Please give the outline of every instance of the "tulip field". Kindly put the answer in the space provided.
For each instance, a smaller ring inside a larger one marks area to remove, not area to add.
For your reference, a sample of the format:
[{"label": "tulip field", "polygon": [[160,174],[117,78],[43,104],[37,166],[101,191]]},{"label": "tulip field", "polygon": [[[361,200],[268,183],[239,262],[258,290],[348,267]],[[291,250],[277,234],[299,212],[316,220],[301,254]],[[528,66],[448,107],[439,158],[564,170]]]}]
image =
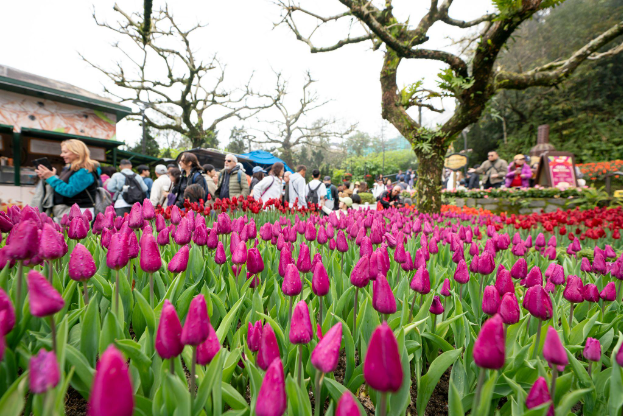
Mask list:
[{"label": "tulip field", "polygon": [[57,224],[36,209],[11,207],[0,216],[0,416],[82,414],[111,416],[138,415],[428,415],[622,415],[622,315],[622,208],[561,211],[523,216],[474,215],[449,209],[440,214],[420,214],[412,208],[349,211],[324,216],[271,203],[259,206],[251,200],[189,206],[184,210],[155,208],[147,201],[135,204],[125,217],[116,217],[112,207],[93,218],[76,206]]}]

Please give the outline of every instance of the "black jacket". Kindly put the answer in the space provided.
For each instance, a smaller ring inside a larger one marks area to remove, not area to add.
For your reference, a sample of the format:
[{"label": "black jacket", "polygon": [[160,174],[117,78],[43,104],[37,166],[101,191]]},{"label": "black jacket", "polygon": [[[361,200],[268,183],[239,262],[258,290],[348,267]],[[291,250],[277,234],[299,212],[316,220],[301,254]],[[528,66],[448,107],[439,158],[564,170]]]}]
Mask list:
[{"label": "black jacket", "polygon": [[379,201],[385,209],[389,208],[391,206],[390,203],[395,202],[393,206],[398,208],[401,204],[400,198],[400,194],[393,196],[391,191],[386,190],[379,198]]},{"label": "black jacket", "polygon": [[186,176],[186,172],[183,170],[183,176],[180,177],[179,185],[176,186],[173,191],[176,195],[176,200],[175,204],[180,208],[184,208],[184,192],[189,185],[196,184],[200,185],[204,190],[204,201],[206,201],[208,193],[208,188],[205,180],[203,176],[203,170],[194,167],[191,171],[190,175]]}]

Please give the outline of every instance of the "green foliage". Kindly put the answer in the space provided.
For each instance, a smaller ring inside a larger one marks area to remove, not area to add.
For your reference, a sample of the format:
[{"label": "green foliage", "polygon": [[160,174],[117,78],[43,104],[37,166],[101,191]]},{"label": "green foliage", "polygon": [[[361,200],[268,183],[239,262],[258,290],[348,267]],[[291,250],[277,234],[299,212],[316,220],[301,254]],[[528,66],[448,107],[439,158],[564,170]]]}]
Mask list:
[{"label": "green foliage", "polygon": [[226,150],[229,152],[236,154],[247,153],[247,146],[245,142],[245,136],[247,135],[245,129],[243,128],[234,127],[231,131],[229,141]]},{"label": "green foliage", "polygon": [[406,150],[394,151],[385,152],[385,162],[383,153],[374,153],[367,156],[359,157],[351,157],[345,160],[344,164],[347,168],[348,172],[353,174],[355,179],[364,179],[367,174],[372,175],[373,178],[381,174],[385,175],[395,173],[399,170],[406,171],[409,167],[414,168],[417,163],[417,159],[413,151]]},{"label": "green foliage", "polygon": [[371,193],[365,193],[361,192],[363,193],[358,193],[361,199],[363,204],[368,202],[370,204],[374,204],[376,201],[374,197]]},{"label": "green foliage", "polygon": [[146,145],[146,150],[144,153],[142,146],[142,136],[134,146],[128,147],[128,150],[131,152],[148,155],[149,156],[158,157],[160,152],[159,145],[150,128],[145,131]]},{"label": "green foliage", "polygon": [[449,91],[453,94],[457,94],[464,90],[469,89],[474,83],[474,79],[470,78],[465,78],[460,76],[456,76],[454,72],[451,68],[446,68],[439,73],[438,76],[439,79],[438,84],[441,89]]},{"label": "green foliage", "polygon": [[600,189],[592,188],[588,188],[582,192],[579,198],[572,199],[566,203],[566,208],[571,208],[578,207],[583,210],[588,209],[592,209],[595,207],[614,207],[622,205],[622,200],[619,198],[613,198],[609,196],[602,186]]}]

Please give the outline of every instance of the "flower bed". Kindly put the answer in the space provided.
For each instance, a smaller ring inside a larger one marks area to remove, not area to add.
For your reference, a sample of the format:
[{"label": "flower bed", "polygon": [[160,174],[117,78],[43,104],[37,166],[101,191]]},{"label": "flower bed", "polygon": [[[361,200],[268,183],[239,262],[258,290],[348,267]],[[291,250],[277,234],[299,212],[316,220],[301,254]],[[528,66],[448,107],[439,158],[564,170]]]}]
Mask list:
[{"label": "flower bed", "polygon": [[[147,202],[133,205],[131,214],[118,218],[112,209],[92,220],[75,206],[58,226],[31,208],[12,207],[0,214],[0,403],[1,415],[63,414],[69,387],[89,403],[90,414],[99,415],[254,415],[318,415],[405,414],[424,414],[434,391],[448,397],[448,414],[547,414],[567,415],[575,405],[581,414],[621,414],[622,401],[622,322],[622,240],[614,232],[622,229],[622,211],[606,209],[523,216],[496,215],[471,208],[446,207],[442,214],[424,215],[411,208],[358,211],[321,217],[271,203],[255,205],[250,201],[220,201],[211,207],[187,204],[187,211],[155,209]],[[589,239],[568,233],[579,227]],[[614,233],[591,233],[610,227]],[[448,371],[448,382],[439,383]]]},{"label": "flower bed", "polygon": [[[623,168],[624,160],[614,160],[616,161],[598,162],[592,163],[578,164],[577,166],[586,178],[591,181],[602,180],[608,174],[619,172],[623,172]],[[617,179],[621,179],[621,175],[615,175],[614,178]]]}]

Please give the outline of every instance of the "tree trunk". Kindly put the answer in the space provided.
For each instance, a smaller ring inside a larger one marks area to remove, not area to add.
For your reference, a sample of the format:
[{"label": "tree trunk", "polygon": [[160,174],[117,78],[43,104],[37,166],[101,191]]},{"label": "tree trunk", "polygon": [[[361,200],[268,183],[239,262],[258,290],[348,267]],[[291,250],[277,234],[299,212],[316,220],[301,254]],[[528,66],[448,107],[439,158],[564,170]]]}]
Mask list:
[{"label": "tree trunk", "polygon": [[439,143],[433,146],[430,153],[424,154],[416,150],[415,153],[418,158],[418,177],[416,186],[417,194],[417,208],[419,212],[430,213],[440,212],[442,203],[441,196],[441,180],[444,163],[444,157],[446,153],[446,147]]}]

